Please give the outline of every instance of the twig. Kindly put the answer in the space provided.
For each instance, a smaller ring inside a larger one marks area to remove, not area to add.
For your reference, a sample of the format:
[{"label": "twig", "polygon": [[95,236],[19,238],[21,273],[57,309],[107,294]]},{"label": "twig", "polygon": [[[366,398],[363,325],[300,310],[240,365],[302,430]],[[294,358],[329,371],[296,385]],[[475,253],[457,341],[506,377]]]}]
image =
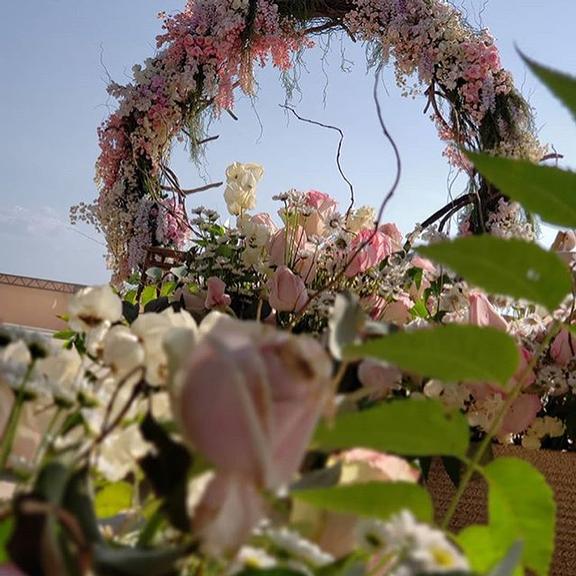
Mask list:
[{"label": "twig", "polygon": [[202,192],[210,189],[217,188],[223,185],[222,181],[214,183],[208,184],[203,186],[191,189],[177,189],[173,187],[167,186],[161,186],[162,190],[180,193],[186,196],[196,193]]},{"label": "twig", "polygon": [[296,112],[294,108],[286,104],[283,104],[279,106],[289,111],[299,120],[307,123],[338,132],[339,136],[336,158],[336,163],[340,174],[349,187],[350,195],[350,204],[346,212],[346,219],[347,219],[353,207],[355,201],[354,186],[344,173],[341,163],[341,154],[344,138],[344,134],[342,130],[335,126],[322,123],[318,121],[302,117]]}]

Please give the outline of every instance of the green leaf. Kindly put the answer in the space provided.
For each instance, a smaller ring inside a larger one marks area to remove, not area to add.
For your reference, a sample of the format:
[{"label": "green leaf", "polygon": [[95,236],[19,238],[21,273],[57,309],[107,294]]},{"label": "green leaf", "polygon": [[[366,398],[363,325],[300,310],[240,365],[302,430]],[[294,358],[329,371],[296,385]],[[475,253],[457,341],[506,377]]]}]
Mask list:
[{"label": "green leaf", "polygon": [[554,225],[572,228],[576,228],[576,173],[548,166],[537,165],[525,160],[497,157],[472,153],[466,153],[481,174],[508,196],[521,204],[530,212],[537,214],[545,221]]},{"label": "green leaf", "polygon": [[146,306],[147,303],[157,298],[157,290],[156,286],[149,285],[151,286],[146,286],[142,292],[140,300],[142,306]]},{"label": "green leaf", "polygon": [[473,380],[498,382],[504,386],[517,370],[519,362],[519,354],[514,340],[503,332],[493,328],[464,325],[452,324],[407,332],[398,332],[348,348],[347,356],[351,358],[371,357],[392,363],[404,370],[415,372],[422,375],[449,381]]},{"label": "green leaf", "polygon": [[76,333],[75,331],[71,330],[63,330],[61,331],[55,332],[52,336],[52,338],[60,340],[70,340],[70,339],[75,337]]},{"label": "green leaf", "polygon": [[330,488],[296,491],[292,493],[293,498],[326,510],[385,520],[395,513],[405,509],[412,511],[415,516],[424,522],[431,522],[433,515],[432,503],[428,492],[422,487],[416,484],[404,482],[369,482],[369,483],[342,485]]},{"label": "green leaf", "polygon": [[490,572],[489,576],[513,576],[519,572],[523,549],[523,542],[517,542],[511,548],[506,556],[496,568]]},{"label": "green leaf", "polygon": [[541,304],[550,310],[554,310],[571,290],[571,275],[567,267],[557,255],[541,248],[533,243],[515,239],[504,239],[487,235],[462,237],[452,241],[439,243],[417,249],[421,254],[442,264],[447,266],[470,282],[492,293],[503,294]]},{"label": "green leaf", "polygon": [[[457,542],[464,552],[470,563],[470,567],[477,573],[481,574],[485,574],[494,569],[507,551],[508,547],[506,542],[499,541],[489,526],[481,525],[473,525],[466,528],[459,533],[456,538]],[[520,575],[514,574],[514,576],[523,576],[523,572],[520,568]]]},{"label": "green leaf", "polygon": [[157,282],[158,282],[162,279],[163,271],[161,268],[157,267],[152,267],[148,269],[147,269],[145,273],[147,277],[149,277],[152,281]]},{"label": "green leaf", "polygon": [[184,547],[173,549],[161,549],[155,550],[131,548],[114,548],[104,545],[98,545],[93,548],[94,555],[93,560],[96,573],[104,575],[113,574],[117,576],[171,576],[177,574],[176,565],[178,561],[186,555],[187,551]]},{"label": "green leaf", "polygon": [[446,455],[465,457],[468,447],[469,428],[465,417],[458,412],[448,413],[440,402],[429,400],[416,400],[410,399],[390,402],[371,409],[353,413],[346,413],[338,417],[332,426],[323,425],[318,429],[315,439],[316,445],[322,449],[342,449],[359,447],[411,456]]},{"label": "green leaf", "polygon": [[508,547],[520,539],[524,543],[523,564],[540,576],[548,576],[554,548],[556,507],[553,492],[541,473],[526,461],[514,458],[498,458],[485,468],[485,473],[489,486],[489,508],[490,526],[496,540],[507,543]]},{"label": "green leaf", "polygon": [[121,512],[130,508],[133,504],[133,487],[129,484],[125,482],[116,482],[118,483],[109,484],[97,493],[95,500],[95,505],[96,513],[99,518],[109,518],[115,516]]},{"label": "green leaf", "polygon": [[576,120],[576,78],[548,67],[544,66],[529,58],[520,52],[521,57],[532,71],[554,94],[571,112]]},{"label": "green leaf", "polygon": [[125,295],[123,299],[133,305],[137,304],[137,290],[129,290]]},{"label": "green leaf", "polygon": [[176,288],[177,284],[177,283],[173,281],[169,281],[167,282],[166,282],[162,285],[160,295],[163,296],[169,296],[173,294]]},{"label": "green leaf", "polygon": [[12,518],[8,518],[0,522],[0,565],[5,562],[9,561],[9,557],[6,548],[12,532],[14,524]]}]

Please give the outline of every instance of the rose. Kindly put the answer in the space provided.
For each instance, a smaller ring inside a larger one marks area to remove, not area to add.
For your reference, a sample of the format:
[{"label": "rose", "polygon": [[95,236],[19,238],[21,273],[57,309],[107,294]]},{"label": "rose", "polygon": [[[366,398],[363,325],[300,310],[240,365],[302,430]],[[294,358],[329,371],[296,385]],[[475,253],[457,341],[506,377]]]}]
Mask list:
[{"label": "rose", "polygon": [[[305,503],[295,501],[291,520],[310,538],[314,540],[321,548],[337,557],[342,557],[354,551],[357,546],[357,528],[360,520],[356,515],[331,512],[323,512]],[[344,485],[362,484],[372,482],[403,482],[414,483],[418,481],[419,472],[404,460],[396,456],[365,449],[353,449],[343,453],[332,460],[332,464],[339,464],[341,468],[339,484]]]},{"label": "rose", "polygon": [[303,226],[308,236],[314,236],[312,235],[322,236],[326,229],[328,223],[334,214],[335,210],[337,206],[337,202],[327,194],[321,192],[316,190],[310,190],[305,195],[305,202],[311,214],[305,216]]},{"label": "rose", "polygon": [[270,241],[269,250],[269,259],[271,264],[276,266],[289,265],[296,260],[300,251],[304,249],[307,243],[307,236],[304,228],[298,226],[296,227],[283,228],[274,234]]},{"label": "rose", "polygon": [[550,350],[550,354],[554,361],[561,366],[567,366],[572,359],[576,356],[576,337],[569,331],[564,329],[559,332],[552,343]]},{"label": "rose", "polygon": [[346,226],[349,231],[353,233],[356,233],[363,229],[368,229],[374,227],[374,223],[376,219],[376,215],[374,210],[372,207],[362,206],[352,212],[348,217],[346,221]]},{"label": "rose", "polygon": [[122,320],[122,302],[109,285],[88,287],[77,292],[71,299],[68,306],[69,320],[69,324],[72,329],[81,332],[88,332],[93,329],[106,322],[113,323]]},{"label": "rose", "polygon": [[219,278],[215,277],[210,277],[207,281],[207,294],[205,302],[205,307],[209,309],[218,307],[225,308],[231,305],[231,297],[225,293],[226,284]]},{"label": "rose", "polygon": [[482,292],[475,290],[469,292],[469,322],[474,325],[481,326],[491,326],[506,331],[508,327],[507,323],[495,309],[486,296]]},{"label": "rose", "polygon": [[203,540],[204,550],[213,552],[230,551],[239,547],[264,512],[264,501],[259,492],[263,489],[275,489],[290,481],[300,464],[323,406],[331,373],[331,361],[319,343],[307,336],[295,336],[258,323],[242,322],[222,316],[216,318],[211,328],[192,349],[187,360],[181,385],[174,389],[172,405],[184,439],[217,469],[215,475],[198,507],[199,512],[194,518],[194,527]]},{"label": "rose", "polygon": [[255,164],[243,164],[235,162],[226,169],[227,185],[224,196],[229,212],[233,215],[240,215],[245,211],[256,207],[256,186],[263,174],[263,170],[262,166]]},{"label": "rose", "polygon": [[290,312],[294,311],[298,312],[302,309],[308,300],[308,295],[306,287],[303,280],[292,272],[287,266],[280,266],[274,273],[268,282],[267,286],[269,291],[269,300],[270,306],[279,312],[285,311]]},{"label": "rose", "polygon": [[399,387],[402,381],[402,373],[397,367],[389,365],[383,362],[371,359],[366,359],[361,361],[358,367],[358,379],[363,387],[367,388],[371,393],[371,398],[380,397],[386,397],[395,389]]},{"label": "rose", "polygon": [[402,250],[402,242],[403,238],[402,234],[398,228],[395,223],[386,223],[378,227],[380,231],[390,238],[391,241],[392,251],[395,252]]},{"label": "rose", "polygon": [[252,216],[244,215],[238,219],[238,226],[242,233],[249,239],[250,243],[258,247],[266,246],[269,243],[271,236],[277,232],[277,227],[268,213],[260,213]]},{"label": "rose", "polygon": [[[358,252],[347,266],[345,274],[348,278],[353,277],[360,273],[364,272],[377,265],[392,253],[392,242],[389,236],[382,232],[364,229],[357,234],[352,241],[349,250],[351,255]],[[346,255],[347,258],[351,257]]]}]

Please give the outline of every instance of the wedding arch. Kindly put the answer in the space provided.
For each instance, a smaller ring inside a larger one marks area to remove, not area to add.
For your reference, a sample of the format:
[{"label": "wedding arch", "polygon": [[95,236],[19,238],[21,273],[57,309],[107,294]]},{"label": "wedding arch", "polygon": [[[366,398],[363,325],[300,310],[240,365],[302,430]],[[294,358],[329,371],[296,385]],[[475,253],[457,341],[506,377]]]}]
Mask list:
[{"label": "wedding arch", "polygon": [[[182,12],[163,16],[163,33],[157,37],[158,54],[133,68],[133,81],[127,85],[111,84],[107,90],[120,104],[99,129],[101,152],[96,165],[99,197],[93,206],[83,204],[73,209],[73,217],[92,222],[102,230],[107,240],[110,266],[119,280],[141,264],[150,241],[149,229],[154,228],[163,245],[180,248],[187,231],[184,197],[175,174],[167,167],[174,138],[187,138],[192,149],[204,143],[204,120],[233,108],[236,88],[252,95],[254,88],[254,68],[270,62],[282,71],[290,70],[298,53],[314,45],[313,35],[340,30],[367,45],[371,65],[394,63],[398,85],[407,94],[419,89],[443,142],[448,161],[469,174],[469,193],[478,199],[470,227],[474,232],[484,229],[490,211],[495,210],[500,194],[472,170],[461,150],[467,149],[540,161],[545,154],[534,134],[531,109],[515,88],[510,73],[503,68],[494,39],[488,31],[471,28],[459,10],[446,0],[189,0]],[[464,203],[454,203],[454,211]]]}]

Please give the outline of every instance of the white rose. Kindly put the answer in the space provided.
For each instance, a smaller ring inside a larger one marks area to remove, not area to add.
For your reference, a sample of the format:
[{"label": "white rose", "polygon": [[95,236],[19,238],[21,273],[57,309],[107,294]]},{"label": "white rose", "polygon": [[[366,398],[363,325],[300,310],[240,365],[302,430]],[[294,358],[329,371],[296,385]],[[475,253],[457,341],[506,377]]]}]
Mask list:
[{"label": "white rose", "polygon": [[228,184],[232,183],[236,183],[242,187],[255,187],[264,174],[264,170],[261,165],[253,163],[240,163],[236,162],[226,168],[226,175]]},{"label": "white rose", "polygon": [[376,220],[376,215],[375,211],[372,207],[362,206],[352,212],[347,220],[347,227],[350,232],[357,233],[361,230],[373,227]]},{"label": "white rose", "polygon": [[225,191],[224,196],[230,214],[234,215],[238,215],[247,210],[255,208],[256,204],[256,190],[255,186],[250,188],[245,188],[233,182],[228,185]]},{"label": "white rose", "polygon": [[70,316],[69,322],[71,329],[81,332],[88,332],[92,329],[97,327],[103,322],[108,321],[112,323],[116,322],[122,319],[122,302],[109,285],[105,285],[85,288],[76,293],[71,299],[68,307],[68,311]]}]

